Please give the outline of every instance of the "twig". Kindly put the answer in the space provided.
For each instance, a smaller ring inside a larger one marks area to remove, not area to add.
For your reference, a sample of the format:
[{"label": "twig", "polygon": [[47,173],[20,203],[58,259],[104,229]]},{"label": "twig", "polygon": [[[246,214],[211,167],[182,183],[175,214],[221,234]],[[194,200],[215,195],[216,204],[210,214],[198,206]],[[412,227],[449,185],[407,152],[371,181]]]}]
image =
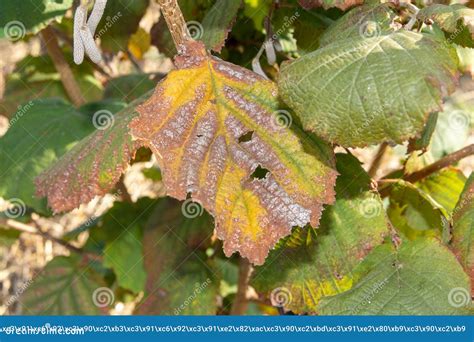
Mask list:
[{"label": "twig", "polygon": [[182,45],[187,41],[193,39],[189,36],[186,23],[183,15],[176,0],[158,0],[160,7],[164,17],[173,39],[175,45],[178,52],[182,51]]},{"label": "twig", "polygon": [[239,265],[239,271],[238,286],[237,293],[232,306],[231,311],[231,315],[243,315],[247,311],[248,303],[247,294],[248,286],[251,274],[253,269],[252,266],[246,258],[240,258]]},{"label": "twig", "polygon": [[464,158],[474,154],[474,144],[465,147],[457,151],[447,155],[441,159],[434,163],[420,170],[405,176],[404,178],[405,180],[413,183],[426,177],[438,171],[459,161]]},{"label": "twig", "polygon": [[368,171],[369,176],[373,178],[375,177],[379,168],[382,163],[386,153],[388,147],[388,143],[384,142],[380,146],[370,167]]},{"label": "twig", "polygon": [[[462,159],[472,155],[474,155],[474,144],[471,144],[457,151],[447,155],[434,163],[420,170],[404,176],[402,179],[409,182],[414,183],[446,167],[458,162]],[[391,185],[397,182],[391,179],[386,179],[382,178],[378,183],[381,185],[387,185],[379,190],[381,197],[385,197],[389,195],[391,190]]]},{"label": "twig", "polygon": [[69,97],[75,106],[80,106],[84,104],[85,100],[82,94],[79,86],[75,79],[71,69],[65,59],[59,46],[58,41],[53,29],[48,26],[42,32],[41,30],[41,35],[46,46],[48,52],[54,64],[57,71],[59,72],[62,83]]},{"label": "twig", "polygon": [[31,234],[40,236],[46,239],[54,242],[66,248],[72,252],[82,254],[84,250],[71,245],[65,241],[64,241],[53,236],[48,233],[34,227],[12,219],[6,219],[0,218],[0,224],[9,227],[18,231]]}]

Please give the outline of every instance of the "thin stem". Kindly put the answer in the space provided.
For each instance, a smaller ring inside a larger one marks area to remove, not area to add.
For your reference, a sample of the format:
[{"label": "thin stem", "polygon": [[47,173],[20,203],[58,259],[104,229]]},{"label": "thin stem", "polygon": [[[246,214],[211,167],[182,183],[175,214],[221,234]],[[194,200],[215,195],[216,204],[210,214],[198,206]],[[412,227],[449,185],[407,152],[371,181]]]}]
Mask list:
[{"label": "thin stem", "polygon": [[370,167],[368,171],[369,176],[373,179],[376,175],[378,170],[384,159],[388,147],[388,143],[384,142],[380,146]]},{"label": "thin stem", "polygon": [[474,154],[474,144],[465,147],[444,157],[436,162],[420,170],[405,176],[404,178],[405,180],[413,183],[422,179],[438,171],[459,161],[464,158]]},{"label": "thin stem", "polygon": [[[425,178],[434,173],[442,169],[458,162],[464,158],[474,155],[474,143],[459,150],[447,155],[434,163],[420,170],[404,176],[402,179],[409,182],[414,183]],[[391,179],[386,179],[382,178],[378,183],[384,186],[379,190],[380,196],[385,197],[389,195],[391,191],[391,185],[397,182]]]},{"label": "thin stem", "polygon": [[26,233],[34,235],[40,236],[46,239],[54,242],[62,246],[75,253],[82,254],[83,252],[81,249],[71,245],[65,241],[64,241],[53,236],[48,233],[34,227],[12,219],[4,219],[0,219],[0,224],[4,226],[9,227],[20,232]]},{"label": "thin stem", "polygon": [[57,71],[59,72],[62,83],[69,97],[75,106],[80,106],[84,104],[85,100],[77,83],[70,67],[66,61],[59,46],[57,38],[53,29],[48,26],[42,32],[41,30],[41,35],[46,46],[48,52],[54,64]]},{"label": "thin stem", "polygon": [[246,258],[240,258],[239,263],[239,273],[237,294],[233,303],[231,311],[231,315],[243,315],[247,310],[248,305],[247,292],[251,274],[253,269],[252,266]]},{"label": "thin stem", "polygon": [[189,36],[187,26],[184,17],[176,0],[158,0],[161,10],[172,36],[175,45],[178,52],[182,51],[182,45],[187,41],[192,39]]}]

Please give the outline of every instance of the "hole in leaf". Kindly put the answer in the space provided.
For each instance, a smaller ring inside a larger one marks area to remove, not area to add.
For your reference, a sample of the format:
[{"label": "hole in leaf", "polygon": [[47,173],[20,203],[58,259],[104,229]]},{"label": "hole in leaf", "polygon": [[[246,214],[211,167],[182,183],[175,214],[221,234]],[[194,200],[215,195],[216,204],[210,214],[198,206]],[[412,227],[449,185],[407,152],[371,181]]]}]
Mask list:
[{"label": "hole in leaf", "polygon": [[251,140],[253,136],[254,132],[255,131],[248,131],[248,132],[240,136],[238,140],[239,143],[247,142]]},{"label": "hole in leaf", "polygon": [[254,171],[250,176],[252,179],[264,179],[270,171],[268,169],[262,168],[259,164],[256,169]]}]

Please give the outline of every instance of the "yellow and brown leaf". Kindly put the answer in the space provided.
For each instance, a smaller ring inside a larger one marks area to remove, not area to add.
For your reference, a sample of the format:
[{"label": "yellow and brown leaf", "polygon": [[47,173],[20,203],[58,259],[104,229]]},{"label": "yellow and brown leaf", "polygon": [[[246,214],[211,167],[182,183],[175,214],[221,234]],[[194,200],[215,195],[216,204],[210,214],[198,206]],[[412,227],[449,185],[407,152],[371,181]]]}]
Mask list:
[{"label": "yellow and brown leaf", "polygon": [[191,42],[176,60],[177,70],[172,71],[157,87],[153,96],[136,110],[141,114],[129,124],[133,137],[152,149],[159,161],[168,195],[183,200],[190,196],[204,206],[215,218],[217,236],[224,241],[224,251],[228,256],[237,251],[253,263],[262,264],[271,248],[283,237],[289,235],[293,226],[318,225],[324,204],[331,204],[334,200],[334,187],[336,176],[333,153],[328,146],[303,133],[294,125],[288,127],[278,123],[280,113],[276,84],[252,72],[208,55],[201,43]]}]

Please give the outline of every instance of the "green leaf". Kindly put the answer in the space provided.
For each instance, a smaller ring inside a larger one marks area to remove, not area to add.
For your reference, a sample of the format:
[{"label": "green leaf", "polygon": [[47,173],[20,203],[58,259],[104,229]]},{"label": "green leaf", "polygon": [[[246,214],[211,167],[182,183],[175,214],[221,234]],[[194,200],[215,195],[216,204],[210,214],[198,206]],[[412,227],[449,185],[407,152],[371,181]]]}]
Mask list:
[{"label": "green leaf", "polygon": [[14,41],[22,38],[27,33],[37,33],[51,22],[55,20],[59,21],[64,16],[66,12],[73,4],[73,0],[42,0],[28,1],[2,0],[2,8],[0,12],[0,38],[6,38]]},{"label": "green leaf", "polygon": [[422,150],[425,152],[430,144],[433,134],[435,130],[438,119],[438,112],[432,112],[429,116],[426,124],[419,138],[415,139],[409,141],[408,152],[412,152],[418,150]]},{"label": "green leaf", "polygon": [[21,234],[19,231],[11,229],[0,227],[0,247],[9,247],[16,242],[19,238]]},{"label": "green leaf", "polygon": [[88,116],[92,121],[94,118],[94,114],[100,111],[107,111],[112,113],[116,113],[122,110],[127,107],[127,103],[116,100],[112,100],[108,99],[109,100],[105,100],[94,102],[90,102],[80,107],[78,110]]},{"label": "green leaf", "polygon": [[116,0],[112,1],[108,1],[104,11],[103,18],[99,24],[95,35],[101,38],[101,47],[105,50],[115,53],[119,51],[126,51],[130,37],[137,31],[140,21],[145,13],[149,4],[149,0]]},{"label": "green leaf", "polygon": [[474,10],[463,5],[459,4],[446,5],[440,4],[434,4],[421,9],[416,16],[422,21],[426,22],[430,19],[440,26],[445,31],[448,42],[458,44],[464,47],[474,47]]},{"label": "green leaf", "polygon": [[474,211],[474,172],[467,181],[464,189],[458,203],[457,203],[453,220],[453,238],[451,242],[451,247],[462,265],[470,277],[471,281],[471,293],[474,294]]},{"label": "green leaf", "polygon": [[227,258],[225,259],[220,258],[216,258],[214,262],[215,263],[215,267],[220,279],[220,283],[219,294],[224,298],[231,295],[237,293],[238,287],[239,269],[237,265],[232,260]]},{"label": "green leaf", "polygon": [[104,260],[104,266],[113,268],[118,279],[118,284],[122,287],[137,293],[144,290],[146,275],[143,265],[142,256],[142,232],[139,226],[135,225],[125,230],[119,237],[106,246]]},{"label": "green leaf", "polygon": [[104,90],[104,98],[108,99],[111,98],[118,99],[127,103],[129,103],[139,98],[154,88],[157,82],[156,78],[160,79],[162,75],[144,74],[132,74],[111,79],[107,83]]},{"label": "green leaf", "polygon": [[404,241],[398,250],[390,244],[382,245],[373,250],[359,266],[355,272],[357,279],[352,289],[336,296],[322,299],[319,309],[321,315],[457,315],[468,314],[469,297],[460,308],[455,301],[455,293],[465,293],[469,287],[469,280],[454,256],[449,250],[438,241],[433,239],[420,239],[415,241]]},{"label": "green leaf", "polygon": [[[89,238],[84,248],[98,254],[102,254],[108,245],[117,239],[126,231],[136,225],[143,228],[154,210],[157,203],[157,199],[144,198],[139,199],[136,203],[122,202],[116,201],[113,206],[103,216],[90,221],[90,233]],[[121,196],[120,189],[112,195],[117,197]]]},{"label": "green leaf", "polygon": [[402,30],[390,34],[372,38],[348,39],[337,41],[282,67],[278,85],[282,97],[301,119],[304,128],[314,132],[332,142],[347,146],[364,146],[387,141],[401,142],[420,133],[430,112],[439,110],[442,98],[453,90],[457,64],[457,57],[454,49],[428,35]]},{"label": "green leaf", "polygon": [[400,179],[397,184],[393,184],[390,196],[390,204],[387,213],[393,225],[409,239],[415,239],[421,236],[434,236],[441,237],[447,227],[447,219],[441,206],[425,193],[414,185]]},{"label": "green leaf", "polygon": [[117,277],[117,281],[118,285],[133,292],[138,293],[144,290],[146,276],[143,259],[143,233],[145,225],[150,216],[153,212],[158,201],[147,198],[143,198],[135,203],[128,203],[116,202],[112,208],[104,215],[90,231],[90,236],[85,248],[95,252],[104,254],[104,266],[112,268]]},{"label": "green leaf", "polygon": [[281,7],[276,9],[272,17],[273,35],[272,39],[277,39],[285,52],[296,52],[301,55],[311,52],[318,48],[320,43],[320,37],[330,24],[332,20],[318,12],[296,8]]},{"label": "green leaf", "polygon": [[76,111],[73,107],[62,100],[56,99],[46,99],[44,100],[30,101],[17,111],[10,121],[10,127],[6,134],[0,139],[0,173],[2,177],[0,184],[0,195],[6,199],[17,198],[29,206],[44,213],[46,209],[45,202],[35,196],[34,189],[34,179],[43,171],[52,165],[64,154],[68,151],[80,140],[88,134],[93,131],[94,127],[88,117]]},{"label": "green leaf", "polygon": [[203,33],[202,34],[202,40],[205,44],[207,48],[211,49],[217,52],[221,51],[225,43],[225,41],[231,29],[237,15],[238,10],[242,5],[242,0],[221,0],[215,2],[214,6],[207,12],[202,22]]},{"label": "green leaf", "polygon": [[272,4],[272,0],[244,0],[244,15],[253,21],[254,27],[258,30],[263,30],[263,23],[264,19],[267,15]]},{"label": "green leaf", "polygon": [[285,308],[297,313],[314,312],[321,298],[343,292],[351,288],[353,280],[353,270],[370,251],[374,247],[382,243],[388,231],[388,227],[380,197],[369,190],[370,179],[356,158],[350,155],[341,154],[337,155],[337,168],[340,173],[336,185],[336,203],[332,206],[327,207],[323,214],[320,227],[316,230],[310,227],[294,230],[291,236],[280,243],[278,248],[272,252],[264,265],[255,269],[252,285],[259,291],[267,294],[274,301],[280,296],[286,297]]},{"label": "green leaf", "polygon": [[451,168],[446,168],[436,173],[431,175],[415,184],[423,192],[428,195],[443,209],[444,215],[449,219],[452,215],[455,207],[466,183],[466,178],[462,172],[456,168],[450,167]]},{"label": "green leaf", "polygon": [[204,249],[212,234],[213,223],[210,217],[205,213],[192,219],[187,218],[183,215],[181,202],[166,198],[162,199],[149,223],[144,236],[144,250],[145,266],[148,276],[144,301],[138,305],[137,314],[144,315],[170,315],[174,314],[187,315],[216,315],[217,305],[216,299],[219,287],[219,282],[214,275],[213,265],[207,259]]},{"label": "green leaf", "polygon": [[[17,64],[14,72],[9,75],[6,81],[5,93],[3,98],[0,102],[0,115],[10,117],[17,111],[18,106],[30,100],[52,97],[59,97],[69,101],[69,98],[60,79],[60,76],[49,56],[38,56],[40,57],[27,56]],[[102,94],[102,84],[94,77],[92,65],[86,62],[79,66],[73,63],[72,58],[72,53],[68,50],[64,50],[65,57],[71,67],[73,74],[86,101],[95,101],[100,99]]]},{"label": "green leaf", "polygon": [[369,3],[355,8],[351,10],[335,22],[325,31],[320,40],[322,46],[328,45],[336,41],[351,38],[357,39],[374,37],[391,33],[395,31],[397,27],[394,25],[394,21],[397,16],[392,9],[395,6],[391,3]]},{"label": "green leaf", "polygon": [[83,264],[79,258],[75,256],[66,257],[60,256],[50,261],[38,275],[22,286],[27,289],[19,299],[24,314],[29,315],[97,315],[102,313],[101,308],[104,303],[97,296],[98,292],[105,289],[110,297],[108,297],[108,304],[112,304],[113,300],[113,293],[108,289],[102,287],[103,285],[94,278],[95,276],[91,269],[90,265]]},{"label": "green leaf", "polygon": [[129,122],[136,116],[135,106],[147,99],[152,94],[147,94],[115,115],[108,111],[98,112],[94,122],[98,129],[93,133],[81,141],[68,153],[36,179],[37,192],[38,196],[46,196],[50,207],[56,212],[72,210],[81,204],[86,203],[95,197],[103,195],[113,188],[126,168],[139,146],[137,142],[132,141],[128,126]]}]

